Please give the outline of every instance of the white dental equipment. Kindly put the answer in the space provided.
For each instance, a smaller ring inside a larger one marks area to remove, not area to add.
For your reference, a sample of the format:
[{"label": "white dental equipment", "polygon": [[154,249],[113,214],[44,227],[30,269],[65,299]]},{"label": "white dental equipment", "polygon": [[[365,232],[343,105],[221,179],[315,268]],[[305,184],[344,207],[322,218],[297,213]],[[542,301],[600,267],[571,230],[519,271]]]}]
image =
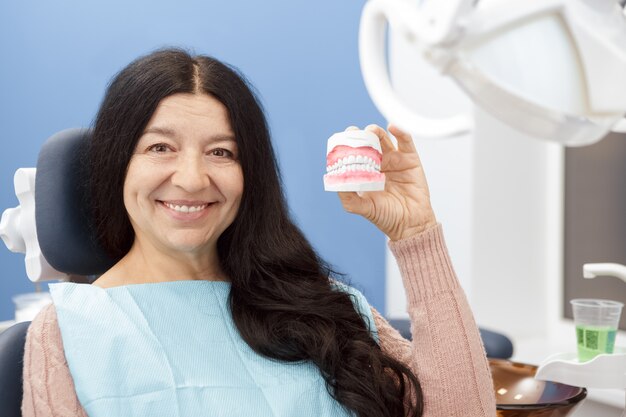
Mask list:
[{"label": "white dental equipment", "polygon": [[[538,368],[535,378],[542,380],[549,380],[577,386],[584,386],[588,388],[609,389],[621,389],[626,390],[626,348],[616,346],[613,354],[601,354],[586,362],[579,362],[576,353],[561,353],[548,357]],[[614,263],[583,264],[583,277],[591,280],[597,276],[614,276],[626,282],[626,266]],[[626,407],[621,416],[626,417]]]},{"label": "white dental equipment", "polygon": [[587,279],[592,279],[598,276],[611,276],[616,277],[626,282],[626,266],[620,264],[614,263],[592,263],[588,264],[583,264],[583,277]]},{"label": "white dental equipment", "polygon": [[0,237],[10,251],[25,254],[26,273],[31,282],[39,282],[49,280],[69,280],[69,275],[58,271],[51,266],[42,253],[37,237],[37,232],[35,216],[35,186],[36,168],[19,168],[14,175],[14,186],[16,195],[20,204],[16,207],[7,209],[3,212],[0,222]]},{"label": "white dental equipment", "polygon": [[436,119],[417,114],[406,105],[394,91],[386,67],[385,32],[388,22],[391,30],[413,44],[416,52],[439,72],[452,78],[477,105],[516,129],[534,136],[570,146],[579,146],[596,142],[613,129],[623,131],[626,127],[623,117],[626,111],[626,18],[617,0],[480,0],[425,0],[419,3],[412,0],[369,0],[363,9],[359,37],[360,62],[365,84],[376,106],[389,121],[419,137],[444,137],[466,133],[473,128],[472,114],[461,114],[450,118]]}]

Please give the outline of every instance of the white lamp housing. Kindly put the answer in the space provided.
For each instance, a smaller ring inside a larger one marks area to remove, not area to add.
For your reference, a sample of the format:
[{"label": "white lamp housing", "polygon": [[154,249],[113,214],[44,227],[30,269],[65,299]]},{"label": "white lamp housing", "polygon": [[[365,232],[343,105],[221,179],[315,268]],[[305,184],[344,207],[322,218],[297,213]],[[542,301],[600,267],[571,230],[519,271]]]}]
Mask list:
[{"label": "white lamp housing", "polygon": [[616,130],[624,130],[623,116],[626,112],[626,39],[626,20],[622,9],[616,0],[481,0],[475,8],[468,7],[472,2],[467,0],[427,1],[421,6],[410,0],[369,0],[363,10],[359,38],[361,66],[366,86],[375,104],[387,119],[417,136],[428,137],[443,137],[466,133],[472,129],[473,122],[470,113],[444,119],[433,119],[416,114],[399,99],[393,90],[386,67],[385,52],[385,31],[388,23],[393,31],[403,36],[415,45],[415,50],[443,74],[451,76],[476,104],[511,126],[530,135],[570,146],[586,145],[600,140],[615,126]]}]

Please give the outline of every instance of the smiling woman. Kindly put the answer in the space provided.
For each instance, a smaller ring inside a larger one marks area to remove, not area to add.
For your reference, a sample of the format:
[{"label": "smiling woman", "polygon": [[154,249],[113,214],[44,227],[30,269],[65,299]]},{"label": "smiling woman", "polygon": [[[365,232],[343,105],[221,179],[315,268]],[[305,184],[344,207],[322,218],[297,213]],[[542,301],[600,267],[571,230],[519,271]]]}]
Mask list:
[{"label": "smiling woman", "polygon": [[135,237],[132,247],[125,257],[93,283],[103,287],[123,282],[129,285],[129,277],[137,276],[132,271],[142,270],[142,283],[148,279],[152,282],[186,279],[227,280],[217,258],[217,239],[236,217],[243,192],[244,181],[241,166],[237,158],[237,146],[225,106],[215,98],[206,94],[193,94],[179,93],[166,97],[161,101],[138,141],[129,163],[123,189],[124,203]]},{"label": "smiling woman", "polygon": [[89,201],[98,242],[117,262],[91,285],[74,283],[50,284],[53,302],[32,321],[25,346],[23,416],[57,415],[98,417],[111,415],[181,417],[205,415],[295,417],[494,416],[495,403],[489,370],[474,319],[452,268],[441,231],[431,208],[428,187],[411,137],[393,126],[390,131],[398,140],[397,149],[384,129],[373,125],[367,128],[380,142],[386,190],[358,195],[354,193],[338,193],[345,210],[366,217],[388,236],[405,281],[415,337],[412,343],[402,338],[357,290],[339,282],[337,275],[318,255],[289,216],[266,121],[261,107],[244,78],[233,69],[215,59],[175,49],[154,52],[131,63],[114,78],[101,105],[85,159],[89,172]]}]

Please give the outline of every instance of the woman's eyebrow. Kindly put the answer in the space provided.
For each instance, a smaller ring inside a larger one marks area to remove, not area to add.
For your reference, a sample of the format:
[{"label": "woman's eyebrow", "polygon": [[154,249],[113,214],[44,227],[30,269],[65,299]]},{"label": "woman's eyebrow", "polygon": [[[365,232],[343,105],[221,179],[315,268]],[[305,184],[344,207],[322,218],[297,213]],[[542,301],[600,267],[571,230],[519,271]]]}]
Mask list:
[{"label": "woman's eyebrow", "polygon": [[209,142],[232,142],[236,143],[236,140],[234,136],[226,134],[227,135],[217,134],[219,135],[214,135],[208,138]]},{"label": "woman's eyebrow", "polygon": [[[167,127],[156,126],[152,126],[144,130],[143,134],[156,134],[174,139],[178,136],[174,129]],[[210,142],[221,142],[228,141],[237,142],[234,136],[230,134],[217,134],[209,137],[206,139]]]},{"label": "woman's eyebrow", "polygon": [[143,133],[144,135],[149,133],[156,134],[173,138],[177,136],[173,129],[166,127],[152,126],[147,128],[146,128]]}]

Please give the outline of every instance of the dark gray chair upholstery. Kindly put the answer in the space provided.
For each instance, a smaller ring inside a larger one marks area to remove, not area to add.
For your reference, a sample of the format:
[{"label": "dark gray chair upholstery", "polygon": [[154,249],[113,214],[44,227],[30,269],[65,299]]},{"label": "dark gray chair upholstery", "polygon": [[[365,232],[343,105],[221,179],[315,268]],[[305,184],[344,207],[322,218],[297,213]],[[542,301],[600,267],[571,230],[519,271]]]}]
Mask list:
[{"label": "dark gray chair upholstery", "polygon": [[103,273],[115,263],[95,242],[94,234],[88,219],[86,184],[88,172],[84,157],[89,130],[74,128],[56,133],[45,142],[40,151],[37,163],[37,171],[35,188],[36,222],[39,245],[46,259],[55,269],[73,275],[89,276]]},{"label": "dark gray chair upholstery", "polygon": [[30,322],[22,322],[14,325],[0,334],[0,405],[1,415],[8,417],[21,417],[21,402],[23,393],[22,384],[22,375],[24,348],[26,333]]}]

